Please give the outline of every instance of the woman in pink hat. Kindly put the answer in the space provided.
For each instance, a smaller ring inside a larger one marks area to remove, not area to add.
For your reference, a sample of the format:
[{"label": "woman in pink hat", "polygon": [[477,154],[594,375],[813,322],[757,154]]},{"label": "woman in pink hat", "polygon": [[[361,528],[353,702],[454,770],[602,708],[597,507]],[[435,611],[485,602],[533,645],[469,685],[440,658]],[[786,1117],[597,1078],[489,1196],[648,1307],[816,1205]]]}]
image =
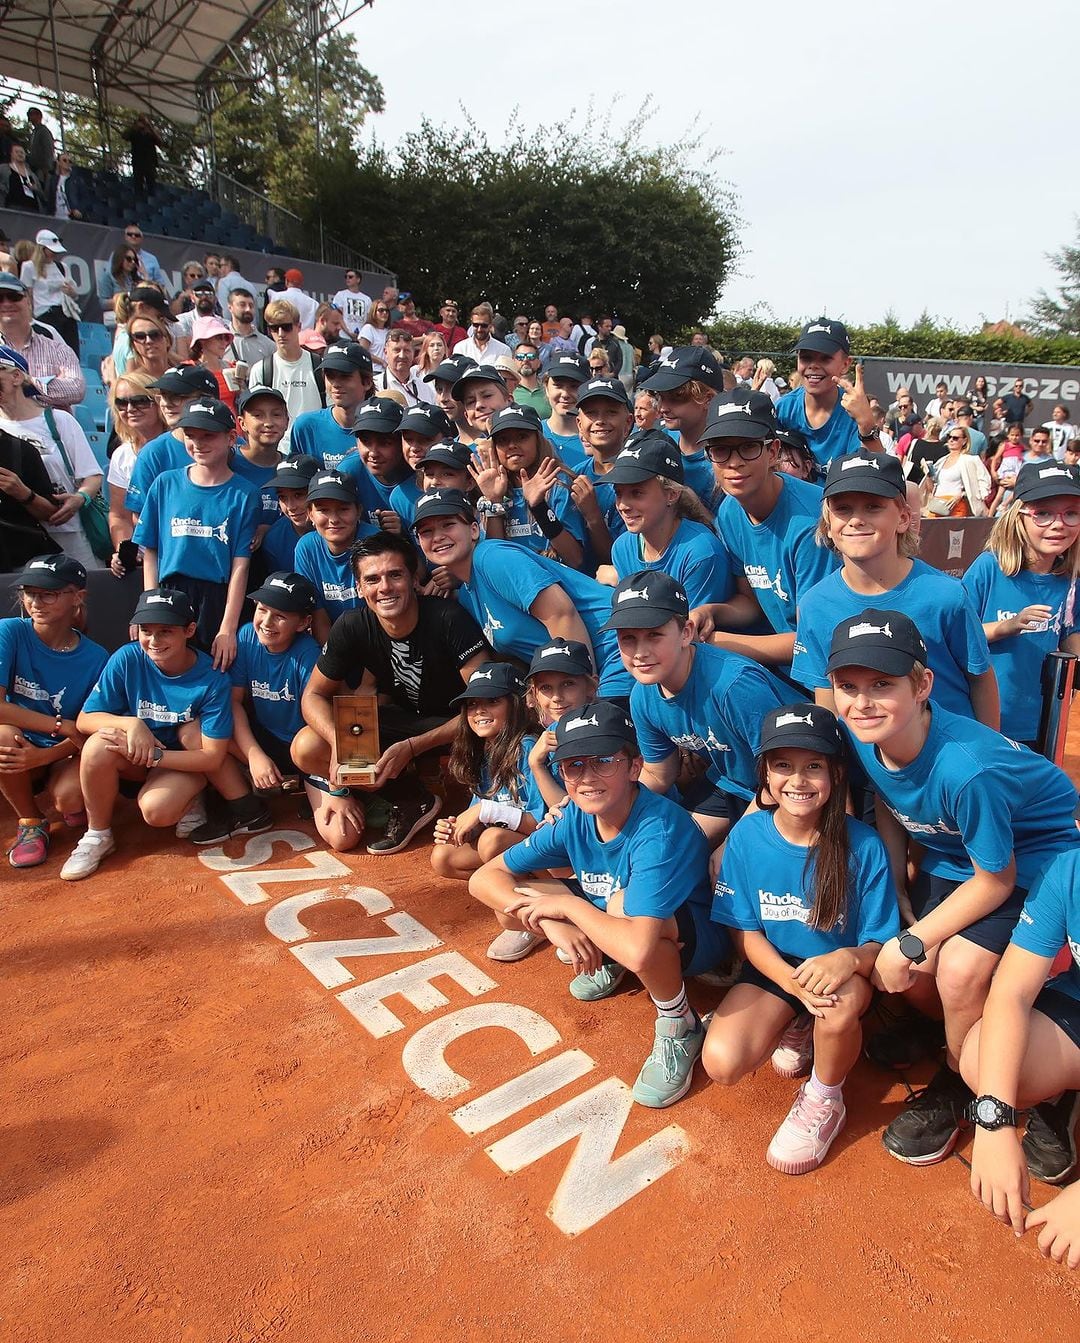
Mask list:
[{"label": "woman in pink hat", "polygon": [[77,289],[68,277],[63,262],[59,259],[66,254],[66,249],[55,232],[42,228],[36,233],[33,257],[22,264],[19,277],[33,295],[33,311],[35,319],[53,326],[72,349],[79,355]]},{"label": "woman in pink hat", "polygon": [[219,396],[235,414],[237,385],[234,377],[226,376],[232,374],[232,365],[227,370],[224,363],[224,357],[233,341],[234,334],[220,318],[212,315],[197,318],[193,323],[190,341],[191,362],[201,365],[213,374],[219,386]]}]

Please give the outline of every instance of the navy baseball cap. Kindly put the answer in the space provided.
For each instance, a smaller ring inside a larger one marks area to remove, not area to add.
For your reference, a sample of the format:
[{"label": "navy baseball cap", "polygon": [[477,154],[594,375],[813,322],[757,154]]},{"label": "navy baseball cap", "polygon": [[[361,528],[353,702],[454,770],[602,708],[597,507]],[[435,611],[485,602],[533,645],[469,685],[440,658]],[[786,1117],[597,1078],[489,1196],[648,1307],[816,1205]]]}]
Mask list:
[{"label": "navy baseball cap", "polygon": [[149,385],[150,390],[157,390],[170,394],[191,397],[208,397],[217,399],[219,389],[217,381],[208,369],[199,365],[186,365],[170,369]]},{"label": "navy baseball cap", "polygon": [[193,282],[190,287],[192,291],[200,290],[216,293],[216,288],[213,280],[207,277],[203,277]]},{"label": "navy baseball cap", "polygon": [[442,361],[435,369],[424,376],[423,382],[441,381],[455,384],[465,370],[470,367],[476,365],[476,361],[466,354],[452,354]]},{"label": "navy baseball cap", "polygon": [[356,417],[350,431],[358,435],[365,432],[382,433],[394,433],[399,431],[404,414],[404,409],[397,401],[387,397],[375,397],[364,402],[357,408]]},{"label": "navy baseball cap", "polygon": [[685,621],[689,613],[689,603],[686,593],[673,578],[659,570],[642,570],[622,580],[615,588],[612,601],[612,613],[602,630],[657,628],[675,618]]},{"label": "navy baseball cap", "polygon": [[456,440],[448,442],[437,442],[430,447],[420,464],[420,468],[429,465],[440,465],[459,470],[467,470],[473,456],[471,448],[466,444]]},{"label": "navy baseball cap", "polygon": [[225,432],[235,430],[236,426],[235,417],[227,404],[220,400],[207,398],[193,401],[186,406],[178,422],[178,427],[200,429],[212,432]]},{"label": "navy baseball cap", "polygon": [[516,429],[529,431],[543,435],[543,422],[534,407],[514,403],[502,408],[490,420],[489,437],[493,438],[503,430]]},{"label": "navy baseball cap", "polygon": [[18,277],[3,271],[0,275],[0,290],[5,290],[9,291],[18,297],[24,297],[28,292],[27,288]]},{"label": "navy baseball cap", "polygon": [[135,625],[154,624],[187,626],[195,622],[195,613],[191,602],[186,594],[178,590],[163,587],[145,591],[141,595],[130,622]]},{"label": "navy baseball cap", "polygon": [[581,385],[578,394],[578,406],[593,398],[602,398],[611,400],[628,410],[632,408],[625,388],[620,380],[614,377],[596,377]]},{"label": "navy baseball cap", "polygon": [[371,374],[373,370],[373,363],[369,353],[359,342],[346,340],[340,343],[335,342],[329,346],[322,359],[322,368],[347,373],[359,371]]},{"label": "navy baseball cap", "polygon": [[1074,471],[1052,460],[1045,463],[1033,461],[1023,464],[1017,474],[1014,486],[1014,498],[1020,501],[1031,502],[1064,495],[1080,495],[1080,484]]},{"label": "navy baseball cap", "polygon": [[670,355],[658,362],[645,384],[650,392],[658,392],[675,389],[692,380],[699,381],[721,392],[724,386],[723,367],[713,351],[704,346],[688,346],[673,349]]},{"label": "navy baseball cap", "polygon": [[719,438],[763,441],[776,439],[777,427],[774,404],[768,395],[741,386],[714,399],[699,443]]},{"label": "navy baseball cap", "polygon": [[511,664],[504,662],[485,662],[472,672],[463,692],[451,699],[450,703],[460,703],[472,699],[495,699],[510,696],[518,697],[524,693],[525,687],[523,680]]},{"label": "navy baseball cap", "polygon": [[285,396],[277,387],[261,386],[245,390],[237,399],[237,413],[242,415],[250,403],[260,397],[269,397],[278,401],[283,405],[287,405]]},{"label": "navy baseball cap", "polygon": [[418,404],[406,410],[399,427],[402,432],[412,432],[426,437],[437,438],[453,438],[455,433],[454,424],[442,409],[434,405]]},{"label": "navy baseball cap", "polygon": [[906,482],[899,459],[881,452],[872,453],[861,451],[833,459],[829,466],[823,493],[826,498],[843,493],[860,493],[890,497],[906,498]]},{"label": "navy baseball cap", "polygon": [[260,587],[248,594],[250,600],[279,611],[303,615],[313,613],[317,606],[317,596],[315,587],[308,578],[295,572],[279,571],[268,575]]},{"label": "navy baseball cap", "polygon": [[544,372],[544,377],[566,378],[581,384],[589,381],[592,373],[587,361],[573,354],[563,353],[552,359]]},{"label": "navy baseball cap", "polygon": [[427,491],[417,499],[413,525],[414,530],[425,520],[432,517],[461,515],[471,522],[474,517],[474,509],[465,494],[458,490],[445,489]]},{"label": "navy baseball cap", "polygon": [[805,350],[830,355],[841,351],[846,354],[850,354],[850,341],[846,328],[842,323],[822,316],[804,325],[795,346],[796,352]]},{"label": "navy baseball cap", "polygon": [[834,628],[826,671],[831,672],[847,666],[864,667],[897,676],[906,675],[915,663],[927,664],[928,658],[925,642],[913,621],[900,611],[869,608],[854,618],[847,618]]},{"label": "navy baseball cap", "polygon": [[637,738],[633,722],[628,714],[615,703],[603,699],[591,702],[575,713],[568,713],[555,725],[556,747],[551,758],[555,761],[611,755],[626,747],[631,748],[637,755]]},{"label": "navy baseball cap", "polygon": [[58,591],[70,585],[83,590],[87,585],[87,573],[83,563],[61,552],[56,554],[36,557],[28,561],[16,577],[20,586],[38,588],[51,591]]},{"label": "navy baseball cap", "polygon": [[494,383],[505,389],[506,385],[499,371],[492,365],[479,365],[473,364],[463,369],[455,381],[451,390],[451,394],[455,400],[462,401],[464,392],[467,386],[473,383],[484,382]]},{"label": "navy baseball cap", "polygon": [[307,486],[307,499],[309,503],[320,500],[335,500],[346,503],[359,504],[357,492],[351,478],[333,470],[323,469],[312,476]]},{"label": "navy baseball cap", "polygon": [[525,679],[544,672],[554,672],[572,675],[594,675],[594,667],[589,648],[584,643],[557,638],[540,645],[534,652]]},{"label": "navy baseball cap", "polygon": [[755,754],[759,756],[775,749],[803,749],[831,756],[844,754],[844,741],[835,715],[828,708],[806,702],[798,702],[769,711],[761,721],[759,742]]},{"label": "navy baseball cap", "polygon": [[600,479],[606,484],[633,484],[661,476],[683,483],[685,474],[681,451],[667,434],[657,431],[647,431],[630,440],[615,458],[610,470]]},{"label": "navy baseball cap", "polygon": [[276,489],[298,489],[307,490],[312,478],[322,470],[319,462],[313,457],[301,455],[278,463],[275,474],[267,483],[268,487]]}]

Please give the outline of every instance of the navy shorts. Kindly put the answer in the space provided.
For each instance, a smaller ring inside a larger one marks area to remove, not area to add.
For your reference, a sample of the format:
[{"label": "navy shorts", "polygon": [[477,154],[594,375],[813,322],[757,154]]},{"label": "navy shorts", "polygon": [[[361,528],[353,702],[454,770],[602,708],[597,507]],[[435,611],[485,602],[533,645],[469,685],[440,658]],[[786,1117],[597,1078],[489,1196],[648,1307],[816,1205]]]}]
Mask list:
[{"label": "navy shorts", "polygon": [[[807,1010],[802,1001],[796,995],[787,993],[774,981],[755,967],[749,960],[745,960],[735,984],[749,984],[765,991],[787,1004],[796,1016]],[[803,962],[800,958],[794,958],[778,953],[794,970]]]},{"label": "navy shorts", "polygon": [[1033,1005],[1034,1009],[1040,1012],[1061,1029],[1075,1046],[1080,1050],[1080,1001],[1069,994],[1054,988],[1052,982],[1041,990]]},{"label": "navy shorts", "polygon": [[[1028,893],[1017,886],[1000,906],[960,931],[958,936],[997,955],[1001,955],[1009,943]],[[935,876],[921,871],[910,891],[910,901],[917,920],[937,907],[962,884],[961,880]]]},{"label": "navy shorts", "polygon": [[249,718],[250,727],[257,743],[270,759],[283,777],[297,776],[300,772],[296,764],[292,761],[290,751],[291,744],[283,741],[268,729],[252,714]]},{"label": "navy shorts", "polygon": [[750,804],[749,800],[727,792],[713,784],[705,775],[695,780],[682,791],[679,798],[680,804],[687,812],[700,814],[708,817],[729,819],[733,823],[739,820]]},{"label": "navy shorts", "polygon": [[[680,961],[684,976],[689,978],[716,968],[732,952],[728,930],[711,919],[709,907],[687,901],[675,913],[680,948]],[[563,883],[574,895],[584,899],[589,899],[576,878],[565,878]]]}]

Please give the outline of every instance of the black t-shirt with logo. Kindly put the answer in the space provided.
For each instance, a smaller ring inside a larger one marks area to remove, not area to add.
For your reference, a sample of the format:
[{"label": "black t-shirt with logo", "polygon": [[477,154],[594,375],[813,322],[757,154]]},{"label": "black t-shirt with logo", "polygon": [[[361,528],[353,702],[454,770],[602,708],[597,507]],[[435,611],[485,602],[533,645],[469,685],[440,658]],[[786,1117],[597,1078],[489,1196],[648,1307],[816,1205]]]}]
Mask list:
[{"label": "black t-shirt with logo", "polygon": [[422,717],[452,717],[458,709],[449,702],[463,690],[460,668],[479,653],[491,654],[477,621],[455,601],[432,597],[419,597],[417,625],[405,640],[395,641],[388,636],[373,613],[366,606],[347,611],[336,620],[316,666],[330,680],[356,685],[367,670],[375,676],[377,693],[389,696],[395,704]]}]

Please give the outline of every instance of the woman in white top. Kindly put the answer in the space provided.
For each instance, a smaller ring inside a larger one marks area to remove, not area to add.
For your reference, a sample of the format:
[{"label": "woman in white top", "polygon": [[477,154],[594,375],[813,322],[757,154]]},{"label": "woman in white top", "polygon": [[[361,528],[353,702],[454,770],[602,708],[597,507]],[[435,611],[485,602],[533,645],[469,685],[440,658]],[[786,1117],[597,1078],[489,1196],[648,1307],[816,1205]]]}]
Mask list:
[{"label": "woman in white top", "polygon": [[436,404],[433,382],[424,382],[425,375],[433,372],[446,358],[449,352],[446,342],[441,332],[432,331],[425,334],[422,339],[416,363],[411,370],[410,378],[416,389],[418,399],[425,404]]},{"label": "woman in white top", "polygon": [[72,415],[60,409],[45,410],[40,400],[40,391],[30,377],[19,368],[0,364],[0,428],[32,444],[40,453],[44,467],[54,487],[52,498],[60,505],[50,518],[42,524],[59,546],[88,569],[102,568],[85,537],[78,512],[102,489],[102,471],[82,429]]},{"label": "woman in white top", "polygon": [[60,259],[67,251],[55,233],[47,229],[37,231],[34,251],[31,259],[23,263],[20,272],[20,279],[32,292],[34,317],[55,327],[65,342],[79,354],[78,319],[78,308],[74,301],[77,294],[76,286],[68,279]]},{"label": "woman in white top", "polygon": [[932,464],[922,486],[927,516],[987,516],[986,500],[992,490],[992,480],[980,458],[970,452],[971,438],[966,427],[955,425],[949,430],[946,440],[947,454]]},{"label": "woman in white top", "polygon": [[120,442],[109,461],[108,475],[109,495],[109,527],[114,550],[109,566],[118,578],[126,571],[119,558],[119,544],[132,538],[136,517],[126,505],[125,499],[138,452],[152,439],[166,432],[169,427],[163,417],[158,402],[150,388],[156,378],[148,372],[131,370],[118,377],[112,388],[110,400],[116,432]]},{"label": "woman in white top", "polygon": [[361,329],[358,336],[359,343],[367,349],[371,355],[373,363],[385,368],[386,361],[384,355],[385,347],[391,324],[391,308],[384,300],[380,299],[373,302],[369,310],[367,321]]}]

